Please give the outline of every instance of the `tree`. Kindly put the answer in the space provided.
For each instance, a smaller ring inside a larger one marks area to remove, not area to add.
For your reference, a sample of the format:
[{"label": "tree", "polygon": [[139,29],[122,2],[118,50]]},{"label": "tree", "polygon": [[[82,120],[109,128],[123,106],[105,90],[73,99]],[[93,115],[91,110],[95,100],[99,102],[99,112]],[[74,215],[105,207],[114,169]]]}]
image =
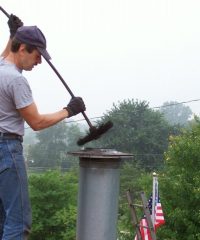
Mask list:
[{"label": "tree", "polygon": [[53,171],[48,171],[44,173],[40,174],[33,174],[29,177],[30,187],[30,196],[32,205],[33,225],[30,240],[45,240],[43,239],[53,240],[57,239],[62,240],[75,240],[76,225],[77,205],[77,172],[69,172],[62,174],[58,171]]},{"label": "tree", "polygon": [[[126,160],[123,164],[121,168],[120,175],[120,190],[119,201],[118,222],[118,239],[121,240],[133,240],[136,233],[135,228],[132,223],[130,207],[128,205],[127,195],[127,191],[130,190],[133,195],[134,199],[134,203],[137,203],[141,205],[141,199],[139,195],[140,191],[146,191],[146,187],[144,185],[144,180],[141,182],[147,174],[142,171],[138,167],[135,161],[133,160]],[[138,217],[142,216],[142,212],[140,208],[136,208],[137,214]]]},{"label": "tree", "polygon": [[162,159],[164,151],[167,149],[168,143],[168,139],[169,135],[174,134],[174,128],[170,127],[160,112],[149,108],[148,103],[144,101],[138,102],[140,101],[129,100],[125,101],[119,102],[118,106],[114,104],[112,109],[108,113],[104,115],[103,120],[99,123],[105,122],[109,119],[114,123],[114,127],[101,137],[96,143],[91,143],[95,146],[106,148],[113,148],[122,151],[132,153],[134,154],[134,158],[138,161],[140,165],[146,169],[156,169],[162,165]]},{"label": "tree", "polygon": [[54,168],[60,166],[66,167],[70,167],[69,164],[72,157],[68,156],[67,153],[69,151],[73,149],[71,148],[77,149],[76,142],[75,142],[80,135],[80,131],[77,125],[68,125],[64,122],[61,122],[50,128],[41,131],[36,133],[37,143],[29,147],[28,155],[27,157],[29,162],[33,162],[29,166],[37,167]]},{"label": "tree", "polygon": [[187,106],[184,105],[184,104],[176,102],[177,101],[171,101],[169,102],[165,102],[160,109],[160,111],[164,116],[168,122],[172,125],[174,125],[178,124],[182,126],[184,126],[188,121],[192,114],[192,110]]},{"label": "tree", "polygon": [[158,234],[162,239],[191,240],[200,239],[200,214],[199,210],[200,202],[200,189],[199,187],[200,177],[199,173],[200,169],[200,156],[199,152],[200,146],[200,121],[198,124],[194,124],[191,129],[185,130],[181,136],[173,137],[172,136],[170,145],[165,157],[166,167],[163,177],[160,182],[160,186],[162,190],[162,202],[165,214],[166,222],[167,223]]}]

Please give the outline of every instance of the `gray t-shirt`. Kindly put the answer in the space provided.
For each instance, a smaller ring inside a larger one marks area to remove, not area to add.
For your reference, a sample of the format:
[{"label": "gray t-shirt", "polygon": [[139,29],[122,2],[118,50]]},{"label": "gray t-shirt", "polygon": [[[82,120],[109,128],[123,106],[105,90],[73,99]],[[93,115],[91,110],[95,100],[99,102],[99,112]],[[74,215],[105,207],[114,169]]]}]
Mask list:
[{"label": "gray t-shirt", "polygon": [[17,110],[28,106],[33,103],[32,91],[31,90],[28,82],[24,76],[22,75],[22,71],[17,68],[14,64],[8,62],[1,57],[0,60],[0,132],[4,132],[15,133],[20,135],[24,135],[24,119],[22,118]]}]

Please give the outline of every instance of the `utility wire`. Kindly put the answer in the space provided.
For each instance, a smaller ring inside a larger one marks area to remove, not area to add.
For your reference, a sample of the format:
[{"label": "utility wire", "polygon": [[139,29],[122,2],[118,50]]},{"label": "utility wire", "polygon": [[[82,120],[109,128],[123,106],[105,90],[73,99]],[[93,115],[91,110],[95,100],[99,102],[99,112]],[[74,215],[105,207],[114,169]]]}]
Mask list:
[{"label": "utility wire", "polygon": [[[151,107],[151,109],[158,109],[162,108],[169,107],[182,104],[194,102],[200,101],[200,99],[195,99],[191,100],[180,102],[170,104],[162,106]],[[84,119],[74,120],[73,120],[65,122],[66,123],[71,123],[83,121],[86,119],[82,118]],[[91,118],[89,119],[96,119],[101,118],[104,116],[100,116]]]},{"label": "utility wire", "polygon": [[158,108],[163,108],[173,106],[182,104],[187,103],[198,101],[200,101],[200,99],[193,99],[195,100],[191,100],[178,103],[174,103],[162,106],[154,107],[152,107],[153,109]]},{"label": "utility wire", "polygon": [[[170,104],[166,105],[162,106],[164,105],[160,106],[153,107],[150,109],[158,109],[168,107],[174,106],[178,105],[183,104],[194,102],[196,102],[200,101],[200,99],[194,99],[192,100],[191,100],[180,102]],[[64,121],[66,124],[80,122],[85,121],[84,117],[83,119],[74,120],[68,121]],[[101,118],[104,116],[97,116],[99,117],[94,117],[90,118],[91,120]],[[25,129],[29,129],[30,127],[28,126],[26,127],[25,128]]]}]

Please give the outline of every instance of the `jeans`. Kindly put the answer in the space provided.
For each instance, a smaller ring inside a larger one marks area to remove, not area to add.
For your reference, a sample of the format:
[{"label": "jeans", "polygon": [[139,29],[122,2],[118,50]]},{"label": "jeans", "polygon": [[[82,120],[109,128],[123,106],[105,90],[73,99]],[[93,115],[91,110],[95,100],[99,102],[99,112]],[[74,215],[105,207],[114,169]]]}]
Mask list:
[{"label": "jeans", "polygon": [[0,240],[23,240],[27,239],[30,232],[31,226],[31,208],[29,199],[28,188],[27,174],[23,154],[23,149],[21,141],[17,139],[6,139],[6,137],[0,137]]}]

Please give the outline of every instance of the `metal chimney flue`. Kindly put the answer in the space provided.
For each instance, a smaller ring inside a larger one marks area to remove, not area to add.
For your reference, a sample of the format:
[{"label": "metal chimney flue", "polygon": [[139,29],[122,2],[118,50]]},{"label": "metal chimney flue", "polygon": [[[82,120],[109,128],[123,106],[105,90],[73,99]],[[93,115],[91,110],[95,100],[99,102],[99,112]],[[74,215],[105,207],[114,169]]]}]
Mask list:
[{"label": "metal chimney flue", "polygon": [[133,156],[130,154],[124,153],[111,149],[99,149],[87,148],[87,149],[75,152],[68,153],[79,157],[79,181],[78,204],[77,229],[76,236],[76,240],[117,240],[117,225],[118,205],[120,176],[120,167],[122,158],[129,158]]}]

